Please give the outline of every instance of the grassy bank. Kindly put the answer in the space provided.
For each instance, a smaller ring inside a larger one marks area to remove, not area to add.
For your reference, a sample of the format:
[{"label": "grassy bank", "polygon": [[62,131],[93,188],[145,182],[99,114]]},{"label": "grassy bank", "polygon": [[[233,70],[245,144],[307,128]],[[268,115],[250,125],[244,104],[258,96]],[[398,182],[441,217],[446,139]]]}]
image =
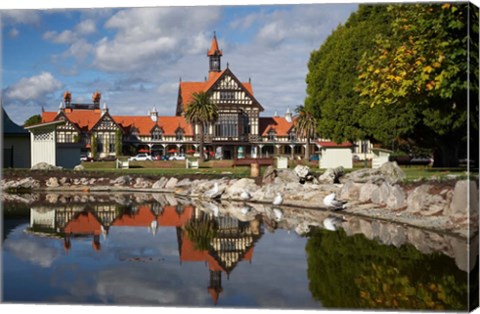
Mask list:
[{"label": "grassy bank", "polygon": [[[115,168],[115,162],[84,162],[82,164],[86,170],[77,173],[72,170],[61,170],[60,172],[64,174],[69,173],[82,176],[89,175],[93,177],[98,177],[104,175],[111,177],[129,174],[134,175],[157,176],[177,176],[181,177],[188,176],[210,175],[215,176],[223,176],[235,178],[250,177],[250,167],[246,166],[232,167],[232,161],[224,160],[226,161],[209,161],[202,163],[198,169],[185,169],[185,161],[156,161],[130,162],[130,169],[119,169]],[[467,177],[466,168],[433,168],[421,166],[400,166],[406,175],[406,181],[412,181],[422,179],[429,180],[433,178],[440,179],[447,179],[453,175],[462,179]],[[31,176],[31,170],[27,169],[3,169],[3,177],[22,177]],[[313,163],[307,163],[311,170],[317,176],[323,173],[325,169],[320,169]],[[353,169],[347,169],[346,173],[364,168],[362,163],[355,163]],[[51,175],[59,171],[42,171],[45,176]],[[260,169],[260,175],[262,175],[267,167],[263,165]],[[289,167],[293,169],[297,163],[292,163]],[[475,169],[472,173],[477,174],[479,169]]]}]

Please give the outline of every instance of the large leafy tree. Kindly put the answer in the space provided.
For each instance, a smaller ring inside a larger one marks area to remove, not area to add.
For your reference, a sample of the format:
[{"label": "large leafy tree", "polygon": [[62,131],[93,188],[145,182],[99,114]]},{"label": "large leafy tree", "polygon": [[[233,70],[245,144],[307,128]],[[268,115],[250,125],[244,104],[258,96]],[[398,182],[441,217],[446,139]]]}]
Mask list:
[{"label": "large leafy tree", "polygon": [[184,112],[184,116],[187,121],[188,122],[193,125],[199,125],[200,159],[202,162],[204,159],[204,131],[208,124],[215,123],[218,119],[219,114],[217,105],[210,100],[210,95],[206,92],[199,92],[192,94],[193,98]]},{"label": "large leafy tree", "polygon": [[310,235],[305,249],[308,263],[307,275],[309,280],[309,289],[314,299],[319,300],[326,308],[375,309],[432,310],[452,310],[463,311],[468,309],[468,300],[469,288],[467,280],[468,274],[457,267],[453,259],[439,253],[423,254],[409,243],[398,248],[392,245],[383,245],[360,234],[349,236],[342,230],[335,232],[319,229],[313,229]]},{"label": "large leafy tree", "polygon": [[[468,112],[467,107],[467,91],[469,87],[467,76],[468,70],[468,52],[467,45],[470,39],[468,26],[469,12],[469,4],[459,3],[457,4],[417,4],[393,5],[388,7],[388,12],[392,19],[391,25],[392,36],[378,34],[375,41],[375,49],[365,54],[359,64],[359,80],[357,87],[362,98],[360,103],[381,111],[403,111],[415,114],[416,119],[412,120],[410,129],[404,129],[401,135],[413,138],[419,145],[431,147],[435,153],[436,165],[451,166],[457,165],[459,150],[466,142]],[[476,17],[478,25],[478,10]],[[478,42],[478,28],[476,37]]]},{"label": "large leafy tree", "polygon": [[[369,136],[368,129],[361,125],[361,120],[368,110],[368,106],[359,106],[359,95],[355,89],[358,79],[357,69],[358,63],[366,52],[372,49],[375,34],[384,34],[388,36],[390,32],[389,23],[389,16],[385,5],[360,5],[358,11],[352,14],[344,25],[339,26],[326,40],[318,50],[312,52],[308,64],[309,72],[306,79],[307,83],[307,97],[305,101],[305,106],[318,120],[318,129],[321,136],[332,139],[337,142],[351,141]],[[386,130],[392,129],[389,125],[385,125]]]},{"label": "large leafy tree", "polygon": [[306,110],[304,106],[298,106],[296,109],[297,117],[295,121],[295,128],[297,137],[302,137],[306,139],[305,156],[304,155],[305,160],[308,160],[310,156],[310,149],[311,139],[315,137],[317,126],[317,122],[313,114]]},{"label": "large leafy tree", "polygon": [[41,123],[42,119],[40,115],[38,114],[30,117],[25,121],[23,126],[25,127]]}]

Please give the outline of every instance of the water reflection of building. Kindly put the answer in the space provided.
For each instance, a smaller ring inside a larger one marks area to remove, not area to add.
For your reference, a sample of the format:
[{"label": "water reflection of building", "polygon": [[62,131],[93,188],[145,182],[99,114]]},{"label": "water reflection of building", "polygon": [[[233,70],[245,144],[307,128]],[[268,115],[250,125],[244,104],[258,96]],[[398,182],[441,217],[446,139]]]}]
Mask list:
[{"label": "water reflection of building", "polygon": [[[222,285],[222,273],[226,274],[228,279],[235,266],[241,261],[247,261],[251,262],[253,257],[254,245],[260,238],[263,233],[259,220],[255,220],[248,222],[243,222],[233,217],[226,216],[213,218],[217,224],[216,236],[210,241],[208,249],[202,250],[196,249],[193,239],[190,239],[186,231],[181,231],[179,238],[180,258],[182,262],[203,262],[207,264],[210,272],[210,283],[208,290],[214,303],[217,304],[220,294],[223,290]],[[196,211],[197,217],[203,215],[203,213]]]},{"label": "water reflection of building", "polygon": [[[213,217],[190,205],[161,205],[158,202],[120,208],[118,204],[112,205],[77,205],[53,207],[35,207],[31,209],[31,230],[63,236],[64,246],[67,251],[72,249],[71,239],[75,237],[92,237],[92,246],[94,250],[101,250],[100,239],[102,235],[107,237],[110,227],[138,227],[147,228],[154,236],[160,227],[172,227],[176,228],[180,263],[187,262],[201,262],[207,264],[210,272],[208,291],[216,305],[222,290],[222,273],[226,274],[228,278],[238,263],[242,261],[252,262],[255,243],[259,240],[264,232],[259,220],[244,222],[232,217]],[[200,249],[195,245],[195,239],[190,238],[185,226],[188,222],[197,219],[206,219],[215,220],[216,235],[209,241],[207,247]]]},{"label": "water reflection of building", "polygon": [[101,249],[100,240],[100,235],[106,235],[111,224],[117,214],[117,206],[113,205],[73,205],[71,206],[63,206],[51,207],[36,206],[31,209],[30,220],[30,226],[33,231],[39,231],[45,233],[60,235],[64,237],[64,247],[67,251],[71,249],[71,237],[92,237],[92,247],[97,251]]}]

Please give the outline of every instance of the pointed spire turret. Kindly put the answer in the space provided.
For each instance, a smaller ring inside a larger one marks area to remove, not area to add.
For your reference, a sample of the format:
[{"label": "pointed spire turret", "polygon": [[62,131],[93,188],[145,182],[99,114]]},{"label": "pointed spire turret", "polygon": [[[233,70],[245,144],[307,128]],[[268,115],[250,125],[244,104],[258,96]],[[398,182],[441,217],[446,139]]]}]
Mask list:
[{"label": "pointed spire turret", "polygon": [[211,47],[207,54],[209,58],[209,72],[220,72],[221,70],[221,60],[222,52],[219,48],[216,36],[216,34],[214,31],[214,35],[212,40]]},{"label": "pointed spire turret", "polygon": [[213,56],[215,55],[222,56],[222,52],[219,48],[218,43],[216,36],[216,32],[214,30],[214,35],[212,40],[211,47],[207,54],[209,56]]}]

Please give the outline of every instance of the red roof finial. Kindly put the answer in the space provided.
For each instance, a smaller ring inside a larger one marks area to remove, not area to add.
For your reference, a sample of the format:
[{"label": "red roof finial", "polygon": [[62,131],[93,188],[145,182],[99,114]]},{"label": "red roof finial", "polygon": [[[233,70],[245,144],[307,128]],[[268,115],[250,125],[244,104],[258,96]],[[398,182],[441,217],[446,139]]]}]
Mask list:
[{"label": "red roof finial", "polygon": [[220,56],[222,55],[222,51],[219,48],[216,36],[216,32],[214,30],[214,35],[212,40],[211,47],[207,54],[209,56],[217,55]]}]

